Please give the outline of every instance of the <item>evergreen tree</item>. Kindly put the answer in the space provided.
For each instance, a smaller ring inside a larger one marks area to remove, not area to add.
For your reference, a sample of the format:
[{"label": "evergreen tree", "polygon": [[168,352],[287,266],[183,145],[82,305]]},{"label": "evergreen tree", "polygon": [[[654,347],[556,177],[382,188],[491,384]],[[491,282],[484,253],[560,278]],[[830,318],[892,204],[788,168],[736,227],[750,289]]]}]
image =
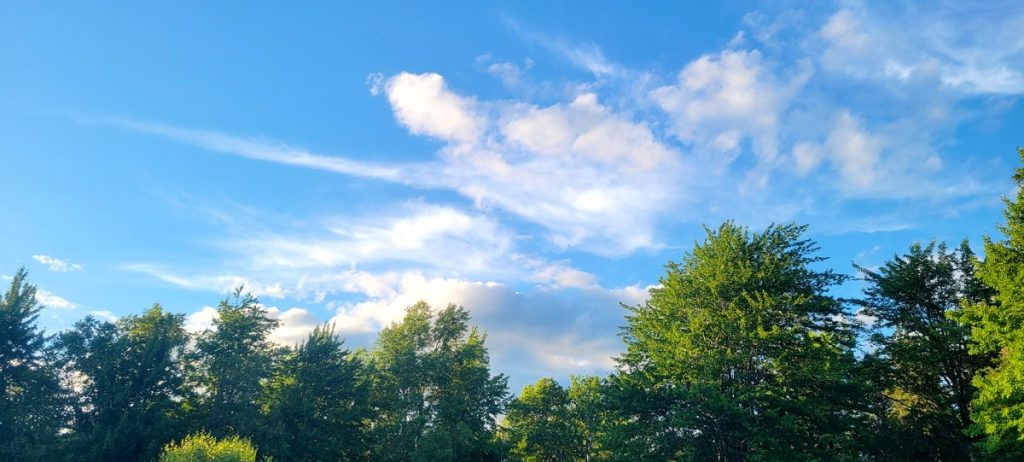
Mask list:
[{"label": "evergreen tree", "polygon": [[865,290],[864,313],[877,319],[872,341],[878,347],[874,355],[880,359],[881,383],[884,388],[884,404],[888,414],[895,422],[891,427],[897,434],[898,444],[889,448],[889,454],[910,460],[970,460],[973,456],[972,440],[964,433],[971,425],[970,402],[976,391],[971,381],[976,372],[991,362],[991,354],[976,355],[968,353],[969,331],[951,318],[957,314],[962,303],[978,303],[989,299],[992,292],[975,278],[974,255],[965,239],[956,252],[950,252],[944,244],[912,245],[908,253],[890,260],[876,271],[858,266],[869,286]]},{"label": "evergreen tree", "polygon": [[60,388],[56,373],[49,363],[46,345],[48,339],[36,325],[36,320],[41,309],[35,297],[36,288],[27,282],[27,272],[22,268],[15,273],[8,290],[0,301],[0,460],[16,461],[41,459],[48,448],[52,448],[60,423]]},{"label": "evergreen tree", "polygon": [[403,321],[382,330],[370,354],[374,370],[373,401],[378,414],[373,424],[374,446],[371,457],[375,460],[490,460],[498,457],[497,448],[493,443],[496,416],[502,411],[507,393],[507,379],[504,375],[490,376],[489,356],[484,343],[486,337],[468,326],[469,315],[463,308],[450,305],[434,316],[426,303],[420,302],[408,308]]},{"label": "evergreen tree", "polygon": [[62,367],[78,391],[72,404],[73,413],[68,456],[74,460],[150,460],[156,457],[162,445],[183,432],[181,403],[184,398],[184,367],[180,359],[189,338],[183,328],[184,316],[164,312],[160,305],[155,305],[140,316],[128,316],[115,323],[101,322],[90,316],[59,336],[58,343]]},{"label": "evergreen tree", "polygon": [[[986,438],[980,443],[985,452],[997,460],[1024,460],[1024,168],[1018,168],[1013,178],[1018,187],[1015,200],[1004,198],[1006,224],[999,227],[1006,240],[998,241],[986,237],[984,242],[985,260],[978,265],[977,276],[979,280],[994,290],[996,294],[988,300],[976,302],[965,307],[958,320],[971,329],[971,352],[978,355],[994,354],[997,358],[995,364],[980,371],[975,377],[973,383],[979,391],[972,404],[973,433]],[[1024,160],[1024,149],[1018,149],[1019,156]]]},{"label": "evergreen tree", "polygon": [[634,415],[626,420],[628,437],[619,442],[632,457],[666,460],[856,460],[856,436],[863,413],[864,386],[855,378],[855,332],[843,319],[843,305],[827,291],[847,278],[828,270],[814,269],[824,259],[816,255],[817,245],[802,237],[806,227],[794,225],[772,226],[757,234],[728,222],[715,230],[707,230],[707,237],[678,263],[670,262],[660,287],[651,290],[648,302],[631,308],[623,334],[628,351],[620,358],[619,390],[629,394],[617,399]]},{"label": "evergreen tree", "polygon": [[192,387],[198,392],[190,407],[196,411],[199,428],[221,437],[238,435],[251,439],[258,437],[263,426],[261,404],[264,382],[271,377],[275,358],[279,350],[267,339],[270,332],[279,325],[278,321],[268,317],[267,312],[259,303],[257,298],[238,287],[230,299],[226,298],[220,302],[212,329],[200,334],[197,340],[193,361]]},{"label": "evergreen tree", "polygon": [[298,461],[349,461],[366,459],[368,448],[365,424],[371,416],[367,402],[368,394],[363,363],[351,355],[329,327],[322,326],[316,328],[296,350],[288,353],[279,368],[265,388],[266,429],[267,435],[260,446],[262,451],[277,460]]}]

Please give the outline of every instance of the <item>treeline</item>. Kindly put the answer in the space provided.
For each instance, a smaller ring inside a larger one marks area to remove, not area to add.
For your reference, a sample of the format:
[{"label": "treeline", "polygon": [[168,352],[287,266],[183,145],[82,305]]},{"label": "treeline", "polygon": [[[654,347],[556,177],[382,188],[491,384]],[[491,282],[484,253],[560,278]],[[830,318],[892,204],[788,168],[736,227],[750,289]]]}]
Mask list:
[{"label": "treeline", "polygon": [[[646,303],[626,307],[622,334],[625,346],[615,371],[605,376],[574,376],[567,387],[547,377],[510,396],[505,375],[492,375],[484,335],[471,326],[468,311],[453,305],[436,311],[422,302],[409,307],[403,320],[383,330],[370,350],[349,350],[328,326],[319,327],[295,348],[278,347],[267,339],[277,324],[253,297],[240,290],[221,302],[212,329],[193,335],[184,330],[184,317],[157,306],[111,323],[89,317],[55,336],[46,336],[35,326],[39,308],[24,269],[16,273],[0,307],[0,460],[156,460],[165,446],[177,454],[164,460],[199,460],[190,453],[219,445],[256,457],[287,461],[365,460],[684,461],[850,460],[919,461],[1024,460],[1024,187],[1014,199],[1006,199],[1002,239],[985,238],[982,259],[964,242],[952,249],[943,243],[915,244],[877,269],[854,267],[866,288],[859,299],[837,299],[831,290],[853,278],[827,268],[803,225],[776,225],[757,233],[730,222],[713,229],[677,262],[671,262]],[[1024,186],[1024,169],[1018,169],[1014,181]]]}]

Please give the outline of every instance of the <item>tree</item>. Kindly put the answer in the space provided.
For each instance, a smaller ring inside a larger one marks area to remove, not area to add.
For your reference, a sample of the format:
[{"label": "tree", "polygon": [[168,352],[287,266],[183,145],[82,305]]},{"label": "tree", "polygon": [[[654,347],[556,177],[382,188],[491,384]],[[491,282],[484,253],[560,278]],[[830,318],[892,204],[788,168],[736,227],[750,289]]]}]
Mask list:
[{"label": "tree", "polygon": [[580,430],[582,447],[583,459],[587,461],[604,459],[608,456],[603,449],[601,441],[606,438],[609,415],[607,408],[604,402],[607,387],[604,381],[598,376],[572,376],[570,386],[567,391],[570,402],[570,415]]},{"label": "tree", "polygon": [[47,358],[46,343],[48,339],[36,325],[40,308],[35,297],[36,288],[27,282],[27,272],[22,268],[15,273],[8,290],[0,301],[0,460],[14,461],[40,459],[47,448],[52,447],[60,424],[60,389],[57,377]]},{"label": "tree", "polygon": [[[774,225],[757,234],[727,221],[716,230],[707,229],[707,237],[678,263],[670,262],[658,288],[651,289],[649,301],[630,309],[623,332],[627,350],[620,358],[616,393],[628,393],[615,399],[633,415],[625,421],[628,436],[617,443],[637,457],[648,459],[718,460],[722,461],[818,459],[839,460],[856,459],[855,436],[864,395],[861,383],[853,379],[856,363],[853,353],[856,333],[843,317],[843,303],[827,294],[829,289],[847,278],[832,271],[814,268],[824,259],[816,255],[817,244],[802,237],[806,226]],[[650,425],[646,432],[635,431],[640,424]]]},{"label": "tree", "polygon": [[121,459],[148,460],[156,457],[162,444],[180,435],[182,420],[181,403],[185,396],[184,383],[184,366],[180,360],[189,338],[183,328],[184,316],[164,312],[160,305],[155,305],[139,316],[128,316],[115,323],[101,322],[90,316],[59,336],[57,343],[64,372],[79,390],[72,403],[71,448],[70,456],[76,460],[108,460]]},{"label": "tree", "polygon": [[382,330],[370,354],[374,375],[372,400],[377,410],[377,417],[373,423],[374,446],[371,457],[375,460],[483,460],[497,458],[496,448],[492,443],[496,425],[495,418],[502,410],[507,396],[507,376],[490,376],[488,352],[484,344],[486,336],[468,326],[469,314],[463,308],[451,305],[433,315],[430,307],[423,301],[409,307],[403,320]]},{"label": "tree", "polygon": [[269,334],[280,322],[267,316],[267,312],[252,294],[243,292],[243,287],[238,287],[230,299],[226,298],[220,302],[212,329],[200,334],[196,343],[192,387],[200,391],[192,407],[196,410],[201,427],[216,436],[241,435],[250,438],[258,436],[262,428],[261,409],[262,385],[272,375],[274,359],[278,350],[268,339]]},{"label": "tree", "polygon": [[968,350],[969,330],[952,319],[960,310],[961,303],[979,303],[991,298],[991,290],[975,278],[975,257],[965,239],[956,252],[950,252],[944,244],[912,245],[907,254],[893,258],[876,271],[857,266],[869,284],[865,291],[866,298],[860,302],[866,315],[876,318],[872,340],[877,347],[875,354],[884,364],[881,382],[885,389],[885,405],[898,433],[899,445],[889,448],[890,455],[899,454],[909,460],[970,460],[973,456],[972,440],[965,433],[971,426],[970,403],[976,391],[971,382],[976,372],[990,364],[991,354],[971,354]]},{"label": "tree", "polygon": [[586,456],[583,429],[573,417],[569,393],[552,378],[542,378],[534,384],[525,386],[518,397],[509,404],[503,427],[503,435],[510,447],[510,454],[514,460],[533,462],[581,460]]},{"label": "tree", "polygon": [[365,459],[368,448],[365,425],[371,416],[367,403],[368,395],[363,364],[352,356],[329,327],[321,326],[316,328],[296,350],[287,354],[279,369],[265,386],[265,400],[266,420],[269,434],[261,445],[266,453],[279,460],[297,461],[341,460],[346,461]]},{"label": "tree", "polygon": [[[1004,199],[1006,224],[999,227],[1006,240],[998,241],[986,236],[984,240],[985,260],[978,264],[977,278],[996,292],[991,298],[967,305],[957,319],[971,329],[971,352],[978,355],[994,354],[997,358],[995,364],[980,371],[974,378],[973,383],[979,391],[972,404],[973,432],[986,438],[980,443],[986,453],[999,460],[1024,460],[1024,168],[1018,168],[1013,177],[1018,187],[1016,200]],[[1018,153],[1024,161],[1024,149],[1018,148]]]},{"label": "tree", "polygon": [[257,458],[257,451],[248,440],[236,436],[220,439],[216,439],[208,433],[196,433],[188,436],[181,441],[168,443],[163,449],[159,458],[159,462],[255,462]]}]

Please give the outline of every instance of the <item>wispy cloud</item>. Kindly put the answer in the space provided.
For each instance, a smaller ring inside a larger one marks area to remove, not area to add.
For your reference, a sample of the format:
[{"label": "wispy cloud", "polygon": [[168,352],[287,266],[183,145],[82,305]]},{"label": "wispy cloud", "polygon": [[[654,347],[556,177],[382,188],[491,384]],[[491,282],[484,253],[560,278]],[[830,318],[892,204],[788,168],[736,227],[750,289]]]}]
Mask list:
[{"label": "wispy cloud", "polygon": [[36,298],[39,304],[47,308],[51,308],[65,310],[72,310],[78,308],[78,304],[70,301],[49,291],[41,289],[38,289],[36,293]]},{"label": "wispy cloud", "polygon": [[69,272],[80,271],[83,269],[81,265],[69,263],[57,258],[45,255],[33,255],[32,258],[38,262],[44,265],[52,271],[61,272]]},{"label": "wispy cloud", "polygon": [[507,26],[524,41],[532,45],[540,46],[550,52],[567,60],[570,64],[589,71],[597,77],[615,76],[627,73],[627,69],[606,58],[600,47],[592,43],[575,43],[562,37],[554,37],[537,30],[525,26],[513,18],[507,16],[503,19]]},{"label": "wispy cloud", "polygon": [[252,139],[233,136],[214,131],[186,128],[157,123],[114,117],[78,117],[79,122],[86,124],[113,126],[165,137],[204,148],[212,151],[237,155],[254,159],[301,167],[312,168],[341,174],[400,182],[405,182],[411,177],[421,176],[413,173],[415,167],[390,166],[361,162],[345,158],[317,155],[302,149],[291,147],[286,144],[265,139]]}]

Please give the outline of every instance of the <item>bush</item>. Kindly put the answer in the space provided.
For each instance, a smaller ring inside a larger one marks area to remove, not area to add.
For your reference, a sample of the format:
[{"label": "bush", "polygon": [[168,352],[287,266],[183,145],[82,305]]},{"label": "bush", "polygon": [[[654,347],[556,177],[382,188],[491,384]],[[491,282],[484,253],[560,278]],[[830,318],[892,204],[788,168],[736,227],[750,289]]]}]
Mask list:
[{"label": "bush", "polygon": [[196,433],[188,436],[179,442],[168,443],[163,449],[159,459],[160,462],[256,462],[257,451],[248,440],[235,436],[217,440],[208,433]]}]

